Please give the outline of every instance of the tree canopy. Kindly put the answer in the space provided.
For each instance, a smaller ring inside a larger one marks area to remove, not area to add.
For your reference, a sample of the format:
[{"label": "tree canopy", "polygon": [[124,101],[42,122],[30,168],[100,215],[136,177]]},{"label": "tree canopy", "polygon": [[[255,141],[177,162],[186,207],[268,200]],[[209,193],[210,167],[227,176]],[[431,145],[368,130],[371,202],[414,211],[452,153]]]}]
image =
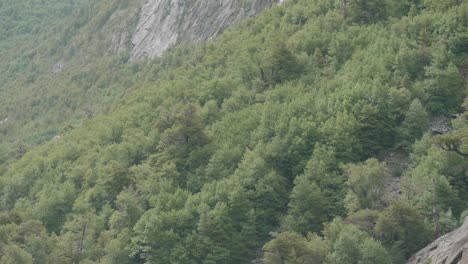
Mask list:
[{"label": "tree canopy", "polygon": [[[162,57],[141,62],[129,62],[128,51],[109,51],[116,23],[111,14],[119,11],[124,24],[131,26],[139,0],[72,1],[58,0],[51,1],[9,0],[0,3],[0,59],[5,62],[0,67],[0,263],[250,263],[255,259],[263,259],[265,263],[360,263],[401,263],[433,237],[434,226],[440,226],[441,234],[458,225],[468,198],[467,165],[467,82],[462,73],[468,68],[466,46],[468,19],[468,3],[462,1],[328,0],[289,0],[235,26],[217,39],[206,43],[174,47]],[[441,115],[451,120],[448,134],[431,135],[430,120]],[[395,164],[403,171],[393,174]]]}]

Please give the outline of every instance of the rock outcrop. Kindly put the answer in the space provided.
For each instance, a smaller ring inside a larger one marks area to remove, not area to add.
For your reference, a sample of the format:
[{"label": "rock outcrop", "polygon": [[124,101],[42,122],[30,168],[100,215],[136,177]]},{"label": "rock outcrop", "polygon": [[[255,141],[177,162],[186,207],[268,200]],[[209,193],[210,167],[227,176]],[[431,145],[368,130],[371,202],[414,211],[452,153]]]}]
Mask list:
[{"label": "rock outcrop", "polygon": [[190,43],[213,39],[225,30],[230,25],[243,18],[253,16],[270,7],[279,0],[147,0],[142,7],[138,24],[135,32],[132,37],[131,60],[133,61],[160,56],[163,52],[175,44],[185,42]]},{"label": "rock outcrop", "polygon": [[439,238],[411,257],[408,264],[444,264],[468,264],[468,216],[465,220],[463,225],[458,229]]},{"label": "rock outcrop", "polygon": [[460,74],[468,83],[468,68],[464,67],[460,68],[459,69]]},{"label": "rock outcrop", "polygon": [[437,116],[433,118],[432,119],[430,125],[430,130],[433,135],[442,135],[448,133],[452,130],[451,121],[452,120],[448,117],[444,116]]}]

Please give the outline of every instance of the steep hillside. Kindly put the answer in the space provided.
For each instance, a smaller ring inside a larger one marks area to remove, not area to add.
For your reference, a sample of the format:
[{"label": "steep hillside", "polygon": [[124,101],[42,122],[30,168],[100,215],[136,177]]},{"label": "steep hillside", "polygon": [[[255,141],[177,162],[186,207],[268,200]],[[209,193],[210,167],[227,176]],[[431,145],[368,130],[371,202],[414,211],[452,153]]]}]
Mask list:
[{"label": "steep hillside", "polygon": [[[252,16],[271,5],[275,1],[227,1],[220,3],[216,1],[195,1],[189,2],[165,1],[121,0],[90,1],[86,0],[71,1],[67,0],[42,1],[17,0],[19,1],[2,1],[0,8],[0,60],[7,62],[0,65],[0,120],[4,121],[0,127],[0,164],[11,158],[21,157],[27,149],[35,145],[49,140],[71,126],[78,125],[82,120],[102,113],[137,82],[156,77],[149,69],[138,64],[127,64],[129,59],[142,59],[161,55],[163,51],[177,43],[204,40],[213,38],[233,23],[246,16]],[[159,34],[162,27],[171,37]],[[200,15],[201,20],[187,14]],[[221,16],[209,16],[221,11]],[[181,4],[181,9],[175,8]],[[132,49],[132,40],[135,44]]]},{"label": "steep hillside", "polygon": [[[403,263],[434,238],[454,230],[468,213],[464,201],[468,200],[468,119],[467,82],[460,73],[468,66],[467,53],[468,4],[460,1],[426,1],[370,0],[364,1],[290,0],[240,24],[210,43],[175,47],[158,59],[137,63],[130,62],[130,53],[112,55],[114,35],[105,34],[120,25],[138,25],[138,19],[121,23],[115,10],[135,10],[124,1],[108,1],[97,2],[90,11],[93,15],[66,39],[66,50],[78,54],[67,64],[64,54],[42,57],[53,67],[60,60],[65,66],[55,74],[40,74],[37,78],[55,78],[55,85],[36,92],[36,114],[41,109],[82,109],[83,102],[107,105],[105,111],[60,129],[60,135],[27,151],[19,159],[0,165],[0,263],[213,263],[239,264],[261,259],[265,263],[384,264]],[[452,123],[441,135],[431,134],[431,120],[441,116]],[[383,161],[394,152],[407,160],[405,166],[391,168]],[[49,100],[46,91],[56,91],[59,87],[66,91]],[[396,192],[388,195],[388,182],[399,182]],[[64,112],[46,117],[65,118],[74,114]],[[53,127],[57,120],[51,120],[42,127]],[[21,115],[20,105],[9,104]]]},{"label": "steep hillside", "polygon": [[[28,147],[50,139],[59,133],[66,124],[75,124],[77,120],[99,112],[122,94],[125,89],[131,86],[132,81],[130,67],[124,65],[126,55],[112,53],[109,47],[115,31],[119,31],[131,16],[115,19],[111,15],[118,10],[139,10],[136,5],[137,1],[132,1],[134,6],[127,3],[125,7],[117,1],[33,1],[20,0],[3,2],[1,9],[3,15],[0,24],[12,36],[1,40],[0,59],[9,62],[0,66],[0,120],[8,120],[0,126],[0,164],[12,157],[20,157]],[[23,22],[17,24],[15,18]],[[109,74],[111,68],[113,73]]]}]

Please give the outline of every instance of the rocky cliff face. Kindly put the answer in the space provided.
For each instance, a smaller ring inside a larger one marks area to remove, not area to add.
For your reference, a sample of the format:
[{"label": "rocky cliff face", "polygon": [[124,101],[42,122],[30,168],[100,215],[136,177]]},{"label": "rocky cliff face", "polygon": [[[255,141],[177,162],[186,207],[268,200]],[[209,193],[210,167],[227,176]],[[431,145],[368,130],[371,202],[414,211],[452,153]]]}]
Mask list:
[{"label": "rocky cliff face", "polygon": [[407,264],[467,264],[468,262],[468,217],[466,217],[463,226],[456,230],[441,237],[427,246],[427,247],[421,250],[410,258]]},{"label": "rocky cliff face", "polygon": [[231,24],[243,18],[256,15],[266,8],[270,8],[273,4],[278,3],[278,0],[147,0],[141,10],[139,21],[135,32],[132,37],[131,60],[135,61],[146,58],[153,58],[159,56],[167,49],[176,43],[187,42],[197,42],[214,38],[224,31]]}]

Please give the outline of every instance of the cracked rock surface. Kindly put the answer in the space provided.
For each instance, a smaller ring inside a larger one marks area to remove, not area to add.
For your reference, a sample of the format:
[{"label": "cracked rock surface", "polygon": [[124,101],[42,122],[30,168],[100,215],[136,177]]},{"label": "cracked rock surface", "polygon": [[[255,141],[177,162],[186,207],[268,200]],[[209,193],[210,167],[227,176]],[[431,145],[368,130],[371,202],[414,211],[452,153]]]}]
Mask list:
[{"label": "cracked rock surface", "polygon": [[185,42],[187,43],[198,42],[212,39],[222,33],[226,28],[240,19],[256,15],[256,14],[278,2],[278,0],[146,0],[140,12],[140,18],[135,32],[132,37],[131,61],[135,61],[147,58],[154,58],[160,56],[166,50],[175,44]]},{"label": "cracked rock surface", "polygon": [[468,264],[468,217],[466,217],[463,226],[439,238],[418,252],[409,259],[408,264],[426,263],[437,264]]}]

